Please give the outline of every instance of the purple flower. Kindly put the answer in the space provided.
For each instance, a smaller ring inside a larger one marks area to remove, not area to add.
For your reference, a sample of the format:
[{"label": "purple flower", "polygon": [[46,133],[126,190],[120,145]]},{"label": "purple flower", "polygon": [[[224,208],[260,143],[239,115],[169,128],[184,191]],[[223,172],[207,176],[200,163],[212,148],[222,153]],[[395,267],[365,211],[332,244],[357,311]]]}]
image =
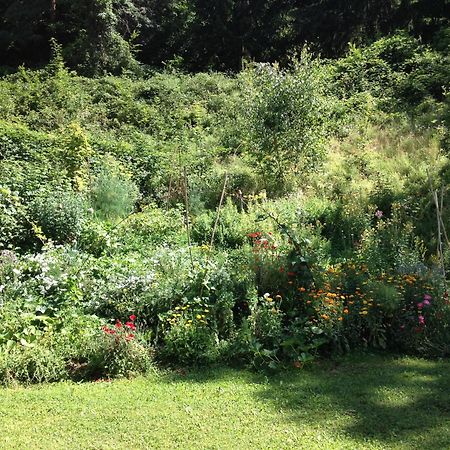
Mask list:
[{"label": "purple flower", "polygon": [[431,304],[429,300],[425,299],[423,302],[423,305],[429,306]]},{"label": "purple flower", "polygon": [[418,309],[422,309],[424,304],[425,303],[420,302],[422,303],[418,303],[417,305]]},{"label": "purple flower", "polygon": [[379,219],[381,219],[383,216],[383,212],[381,210],[377,210],[375,213],[375,216]]},{"label": "purple flower", "polygon": [[425,320],[424,316],[420,315],[418,316],[419,324],[421,325],[425,325]]},{"label": "purple flower", "polygon": [[431,295],[427,294],[425,294],[423,298],[424,298],[424,304],[425,302],[426,300],[429,303],[432,299]]}]

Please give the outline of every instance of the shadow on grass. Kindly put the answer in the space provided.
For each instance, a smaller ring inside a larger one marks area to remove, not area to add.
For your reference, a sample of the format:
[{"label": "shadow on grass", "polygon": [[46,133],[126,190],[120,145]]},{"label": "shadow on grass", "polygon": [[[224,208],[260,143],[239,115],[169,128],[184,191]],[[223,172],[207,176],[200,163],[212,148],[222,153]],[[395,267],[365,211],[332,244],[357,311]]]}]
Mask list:
[{"label": "shadow on grass", "polygon": [[283,411],[285,416],[301,427],[324,427],[334,434],[347,436],[357,442],[361,442],[361,449],[368,439],[377,442],[384,447],[398,446],[406,449],[439,450],[450,449],[450,360],[431,360],[383,355],[362,354],[335,361],[323,361],[306,370],[291,371],[270,376],[226,368],[218,368],[167,373],[163,378],[170,383],[207,383],[213,381],[225,382],[238,378],[240,383],[251,383],[260,387],[254,393],[257,401],[273,406],[274,410]]},{"label": "shadow on grass", "polygon": [[257,401],[273,407],[277,411],[282,410],[287,418],[302,427],[326,427],[330,433],[347,436],[356,442],[361,442],[361,449],[368,440],[377,442],[384,448],[395,446],[406,449],[439,450],[450,449],[450,360],[425,360],[414,358],[364,354],[344,358],[336,362],[324,361],[306,370],[292,371],[270,376],[226,368],[172,372],[163,377],[168,383],[207,383],[213,381],[226,382],[238,378],[240,383],[251,383],[259,386],[254,393]]},{"label": "shadow on grass", "polygon": [[337,434],[346,435],[362,443],[368,439],[379,442],[382,446],[399,445],[403,448],[419,448],[425,450],[432,450],[450,449],[450,361],[429,361],[417,359],[373,356],[366,355],[358,359],[346,359],[339,363],[325,363],[320,367],[309,370],[281,375],[270,381],[257,394],[259,401],[270,402],[275,408],[284,410],[292,420],[304,425],[336,427]]}]

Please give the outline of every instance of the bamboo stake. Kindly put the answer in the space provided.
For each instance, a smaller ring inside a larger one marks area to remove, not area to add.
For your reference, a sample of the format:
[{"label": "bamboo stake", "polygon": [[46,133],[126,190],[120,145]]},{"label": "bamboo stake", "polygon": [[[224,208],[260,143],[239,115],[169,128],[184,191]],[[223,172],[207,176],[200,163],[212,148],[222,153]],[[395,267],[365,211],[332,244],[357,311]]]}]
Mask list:
[{"label": "bamboo stake", "polygon": [[450,249],[450,242],[447,234],[445,225],[443,219],[443,208],[444,192],[444,188],[442,185],[441,189],[440,198],[440,217],[442,230],[446,241],[447,247],[449,247]]},{"label": "bamboo stake", "polygon": [[225,172],[224,182],[218,207],[215,222],[213,228],[211,237],[210,242],[210,249],[212,249],[214,241],[214,239],[218,224],[220,216],[220,214],[223,202],[227,184],[228,180],[228,172]]},{"label": "bamboo stake", "polygon": [[188,189],[188,181],[186,168],[185,165],[183,169],[184,181],[184,190],[185,212],[185,220],[186,230],[188,242],[189,255],[190,257],[192,267],[194,267],[194,265],[191,244],[191,240],[189,222],[189,212]]},{"label": "bamboo stake", "polygon": [[[444,256],[443,251],[443,247],[442,236],[443,234],[441,225],[443,225],[443,223],[441,211],[440,204],[437,192],[433,187],[432,180],[430,175],[428,172],[429,185],[430,183],[430,189],[435,206],[436,210],[437,230],[437,254],[441,267],[442,275],[445,288],[446,288],[446,274]],[[443,198],[441,201],[441,205],[443,205]]]}]

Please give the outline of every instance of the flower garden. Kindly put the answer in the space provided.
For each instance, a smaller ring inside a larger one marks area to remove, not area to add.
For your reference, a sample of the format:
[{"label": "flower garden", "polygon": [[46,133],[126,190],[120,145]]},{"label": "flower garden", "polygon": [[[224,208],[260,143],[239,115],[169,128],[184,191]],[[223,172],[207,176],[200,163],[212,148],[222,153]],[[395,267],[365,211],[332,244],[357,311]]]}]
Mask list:
[{"label": "flower garden", "polygon": [[[446,56],[401,33],[380,39],[369,47],[353,48],[339,60],[322,60],[306,49],[286,65],[249,63],[239,74],[162,72],[88,78],[67,69],[56,43],[52,61],[40,70],[21,69],[0,79],[0,385],[0,422],[5,420],[4,448],[23,447],[31,432],[19,436],[13,428],[39,427],[45,448],[95,448],[150,447],[171,448],[192,446],[180,427],[186,422],[202,448],[232,448],[230,429],[223,429],[217,442],[208,437],[215,427],[203,417],[211,410],[217,426],[220,407],[229,421],[254,409],[256,418],[236,440],[244,448],[445,448],[444,438],[448,436],[447,374],[450,351],[449,253],[449,94],[438,82],[428,86],[424,81],[448,75]],[[67,418],[68,432],[60,436],[50,423],[61,409],[51,399],[60,395],[65,399],[61,417]],[[32,426],[21,408],[13,415],[13,395],[31,405]],[[145,420],[150,405],[167,408],[173,420],[164,422],[164,414]],[[75,412],[91,419],[98,413],[100,427],[72,419]],[[158,429],[144,430],[170,422],[171,434],[164,439]],[[82,411],[68,398],[69,391],[91,409]],[[302,415],[302,404],[312,412],[318,426]],[[80,427],[105,440],[94,445]],[[276,424],[265,441],[260,435],[270,421]],[[51,413],[44,417],[36,408],[41,401]],[[133,433],[128,417],[136,421],[136,442],[127,433]],[[109,423],[116,425],[120,435],[115,443]],[[100,399],[99,409],[88,402],[90,396]],[[343,381],[325,379],[341,372]],[[392,434],[383,423],[388,418],[393,424]],[[216,406],[202,396],[219,398]],[[424,423],[425,436],[420,435],[421,416]],[[341,434],[330,425],[336,419]],[[429,405],[420,389],[431,396]],[[406,418],[394,419],[396,410]],[[412,420],[409,436],[407,418]]]}]

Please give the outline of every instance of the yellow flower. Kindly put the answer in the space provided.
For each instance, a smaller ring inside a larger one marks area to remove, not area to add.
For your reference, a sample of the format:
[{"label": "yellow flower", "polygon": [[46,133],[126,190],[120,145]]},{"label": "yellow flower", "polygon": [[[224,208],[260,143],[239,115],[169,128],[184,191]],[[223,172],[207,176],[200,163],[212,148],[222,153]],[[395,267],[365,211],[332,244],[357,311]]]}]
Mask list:
[{"label": "yellow flower", "polygon": [[199,314],[197,314],[196,317],[199,321],[200,320],[202,319],[202,316]]}]

